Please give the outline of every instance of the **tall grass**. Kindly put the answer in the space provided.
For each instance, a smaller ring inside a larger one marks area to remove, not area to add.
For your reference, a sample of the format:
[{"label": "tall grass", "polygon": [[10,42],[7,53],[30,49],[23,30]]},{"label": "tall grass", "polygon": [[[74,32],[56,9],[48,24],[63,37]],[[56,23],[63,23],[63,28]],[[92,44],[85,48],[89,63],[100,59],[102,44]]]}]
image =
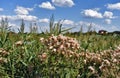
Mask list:
[{"label": "tall grass", "polygon": [[56,23],[55,23],[54,19],[54,15],[52,15],[50,19],[49,27],[50,29],[49,28],[50,34],[52,34],[57,35],[62,34],[74,28],[74,27],[63,29],[62,28],[64,20],[61,20]]}]

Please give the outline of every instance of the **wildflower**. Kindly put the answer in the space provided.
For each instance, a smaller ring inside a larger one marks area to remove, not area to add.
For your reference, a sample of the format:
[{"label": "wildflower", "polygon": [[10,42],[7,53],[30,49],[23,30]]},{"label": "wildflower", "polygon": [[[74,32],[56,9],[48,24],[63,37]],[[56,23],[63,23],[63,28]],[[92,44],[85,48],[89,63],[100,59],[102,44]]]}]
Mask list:
[{"label": "wildflower", "polygon": [[65,47],[68,48],[70,47],[70,43],[66,43]]},{"label": "wildflower", "polygon": [[9,55],[9,52],[8,52],[2,48],[0,48],[0,54],[3,56]]},{"label": "wildflower", "polygon": [[110,66],[110,62],[108,60],[104,60],[104,63],[108,66]]},{"label": "wildflower", "polygon": [[3,63],[7,63],[7,59],[2,57],[0,57],[0,64]]},{"label": "wildflower", "polygon": [[40,55],[38,55],[38,57],[41,61],[45,61],[47,58],[47,53],[43,53]]},{"label": "wildflower", "polygon": [[53,49],[53,46],[50,46],[49,49]]},{"label": "wildflower", "polygon": [[84,64],[88,63],[86,62],[88,61],[84,60]]},{"label": "wildflower", "polygon": [[113,59],[113,63],[117,63],[117,59]]},{"label": "wildflower", "polygon": [[40,41],[43,42],[44,40],[44,38],[40,38]]},{"label": "wildflower", "polygon": [[47,54],[45,53],[42,54],[42,59],[46,59],[47,58]]},{"label": "wildflower", "polygon": [[78,77],[76,78],[80,78],[80,74],[76,76]]},{"label": "wildflower", "polygon": [[93,61],[97,63],[101,63],[101,58],[96,56],[95,54],[91,59]]},{"label": "wildflower", "polygon": [[54,36],[50,38],[55,42],[57,42],[57,38],[58,37]]},{"label": "wildflower", "polygon": [[78,59],[80,57],[78,53],[73,52],[73,56],[74,54]]},{"label": "wildflower", "polygon": [[76,49],[79,49],[80,47],[79,43],[78,45],[77,43],[75,46]]},{"label": "wildflower", "polygon": [[18,41],[14,44],[17,46],[19,46],[23,45],[23,41]]},{"label": "wildflower", "polygon": [[103,64],[100,66],[99,65],[99,69],[102,71],[104,71],[105,67]]},{"label": "wildflower", "polygon": [[57,42],[56,45],[59,46],[60,46],[60,42]]},{"label": "wildflower", "polygon": [[63,56],[65,53],[63,50],[62,52]]},{"label": "wildflower", "polygon": [[66,38],[62,35],[61,34],[57,37],[58,39],[59,40],[64,41]]},{"label": "wildflower", "polygon": [[64,45],[60,45],[59,49],[62,50],[64,49]]},{"label": "wildflower", "polygon": [[57,51],[54,47],[53,51],[56,52]]},{"label": "wildflower", "polygon": [[91,66],[88,67],[88,68],[92,73],[93,75],[95,73],[95,69]]}]

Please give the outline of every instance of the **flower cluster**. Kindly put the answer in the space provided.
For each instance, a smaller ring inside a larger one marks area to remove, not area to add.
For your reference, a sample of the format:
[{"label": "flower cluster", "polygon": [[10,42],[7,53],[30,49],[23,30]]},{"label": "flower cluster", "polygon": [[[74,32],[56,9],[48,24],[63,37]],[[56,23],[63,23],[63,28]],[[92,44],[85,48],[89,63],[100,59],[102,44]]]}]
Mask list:
[{"label": "flower cluster", "polygon": [[1,48],[0,49],[0,56],[5,56],[9,55],[9,51],[8,53],[5,49]]},{"label": "flower cluster", "polygon": [[0,65],[2,63],[6,63],[7,61],[7,59],[5,57],[9,55],[9,51],[8,53],[5,49],[1,48],[0,49]]},{"label": "flower cluster", "polygon": [[76,51],[78,50],[80,45],[79,45],[78,41],[74,38],[72,38],[61,35],[55,36],[53,35],[51,36],[47,39],[41,38],[40,41],[44,43],[48,48],[48,50],[51,50],[52,52],[62,54],[68,57],[71,57],[72,55],[76,55]]},{"label": "flower cluster", "polygon": [[14,44],[17,46],[19,46],[23,45],[24,42],[22,41],[18,41]]},{"label": "flower cluster", "polygon": [[47,58],[47,53],[43,53],[40,55],[38,55],[38,57],[41,61],[45,61]]},{"label": "flower cluster", "polygon": [[118,48],[114,50],[105,50],[101,52],[93,53],[87,52],[83,52],[79,53],[79,57],[84,57],[84,61],[85,67],[87,67],[90,71],[91,69],[91,73],[94,74],[96,74],[96,72],[99,76],[101,73],[103,77],[104,74],[110,76],[111,72],[113,76],[113,77],[117,77],[115,76],[119,74],[117,72],[119,71],[120,59],[120,48]]},{"label": "flower cluster", "polygon": [[[99,78],[97,77],[105,78],[114,77],[112,78],[117,78],[119,73],[120,67],[119,69],[120,61],[120,46],[116,47],[118,48],[113,50],[112,49],[106,50],[99,52],[101,51],[93,52],[88,52],[90,51],[84,52],[85,51],[81,52],[78,52],[78,49],[82,50],[80,48],[80,46],[78,42],[75,38],[72,38],[61,35],[55,36],[53,35],[51,36],[50,37],[46,39],[42,38],[40,38],[40,41],[46,46],[48,51],[56,54],[64,55],[66,57],[73,57],[82,58],[84,63],[84,68],[83,68],[85,72],[91,73],[91,78]],[[48,54],[44,52],[40,55],[39,56],[41,60],[41,61],[45,61],[48,56],[49,52]],[[75,59],[77,58],[71,59],[69,60],[73,60],[77,65],[80,60],[81,59]],[[83,72],[82,70],[78,76],[80,76]],[[78,67],[79,69],[79,66]]]}]

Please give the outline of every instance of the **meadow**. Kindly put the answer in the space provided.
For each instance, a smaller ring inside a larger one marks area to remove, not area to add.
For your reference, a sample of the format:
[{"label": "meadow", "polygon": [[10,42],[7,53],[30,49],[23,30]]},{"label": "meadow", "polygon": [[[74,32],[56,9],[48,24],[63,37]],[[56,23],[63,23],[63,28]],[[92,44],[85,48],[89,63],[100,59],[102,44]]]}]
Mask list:
[{"label": "meadow", "polygon": [[73,28],[63,29],[65,30],[61,29],[62,25],[60,22],[54,24],[54,22],[53,18],[52,18],[49,25],[50,29],[49,32],[39,33],[35,33],[36,29],[33,29],[32,32],[28,33],[24,33],[24,25],[22,20],[21,28],[18,33],[11,32],[6,28],[5,24],[1,23],[0,36],[0,78],[119,78],[120,76],[120,35],[116,34],[107,34],[101,35],[97,33],[94,33],[90,34],[88,30],[88,33],[84,34],[80,31],[79,34],[73,34],[64,32]]}]

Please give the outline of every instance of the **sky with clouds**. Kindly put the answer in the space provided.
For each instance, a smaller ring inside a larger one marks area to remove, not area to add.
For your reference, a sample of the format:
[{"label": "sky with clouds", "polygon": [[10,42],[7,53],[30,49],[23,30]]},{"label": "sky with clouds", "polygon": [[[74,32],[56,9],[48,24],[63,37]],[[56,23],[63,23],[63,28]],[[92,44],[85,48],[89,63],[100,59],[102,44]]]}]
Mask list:
[{"label": "sky with clouds", "polygon": [[75,27],[72,31],[79,31],[82,25],[84,31],[86,31],[89,26],[91,25],[93,29],[94,29],[97,31],[103,29],[111,32],[112,31],[120,31],[120,22],[119,24],[120,16],[120,0],[0,0],[0,21],[1,19],[1,18],[5,18],[7,17],[9,21],[9,25],[14,29],[17,31],[17,27],[18,29],[20,26],[21,19],[24,19],[26,23],[25,31],[29,31],[29,24],[32,23],[36,22],[39,29],[43,31],[49,28],[49,20],[52,14],[54,14],[55,20],[55,22],[60,20],[64,20],[63,23],[63,27],[67,28],[76,26]]}]

